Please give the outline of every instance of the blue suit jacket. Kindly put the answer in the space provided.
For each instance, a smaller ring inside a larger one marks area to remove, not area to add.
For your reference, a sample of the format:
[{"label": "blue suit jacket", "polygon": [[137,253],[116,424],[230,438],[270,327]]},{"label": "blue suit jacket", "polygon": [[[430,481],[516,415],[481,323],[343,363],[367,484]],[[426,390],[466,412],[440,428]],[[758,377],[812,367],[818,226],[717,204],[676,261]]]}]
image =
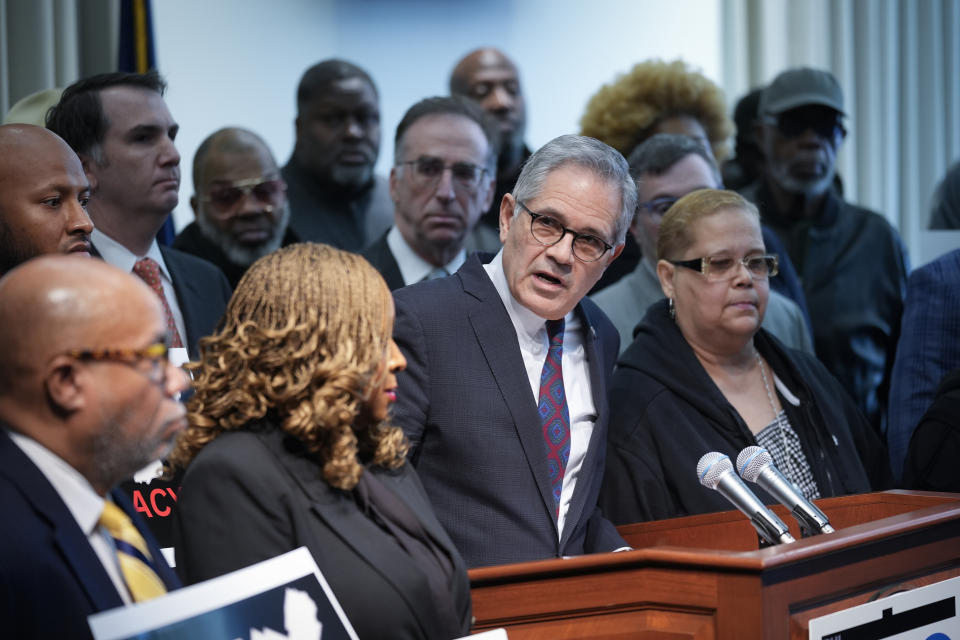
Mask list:
[{"label": "blue suit jacket", "polygon": [[[5,638],[91,638],[86,618],[93,613],[122,606],[123,602],[98,557],[66,506],[44,475],[11,439],[4,430],[0,428],[0,506],[3,510],[4,525],[0,528],[0,617]],[[145,539],[156,562],[159,574],[169,590],[179,587],[179,582],[164,560],[152,537],[121,492],[115,490],[111,495],[116,503],[131,517]]]},{"label": "blue suit jacket", "polygon": [[960,249],[956,249],[913,271],[908,280],[906,297],[891,381],[888,412],[887,439],[894,476],[899,481],[911,436],[918,423],[931,404],[938,386],[947,373],[960,367]]},{"label": "blue suit jacket", "polygon": [[395,340],[408,361],[407,371],[400,373],[395,419],[412,441],[410,456],[439,518],[470,567],[614,550],[626,544],[596,506],[603,473],[609,408],[607,400],[608,381],[618,354],[619,340],[615,327],[591,301],[584,299],[576,310],[582,319],[592,392],[598,416],[566,519],[562,540],[558,534],[541,425],[513,325],[504,305],[477,257],[471,257],[454,276],[411,285],[395,292],[396,310]]}]

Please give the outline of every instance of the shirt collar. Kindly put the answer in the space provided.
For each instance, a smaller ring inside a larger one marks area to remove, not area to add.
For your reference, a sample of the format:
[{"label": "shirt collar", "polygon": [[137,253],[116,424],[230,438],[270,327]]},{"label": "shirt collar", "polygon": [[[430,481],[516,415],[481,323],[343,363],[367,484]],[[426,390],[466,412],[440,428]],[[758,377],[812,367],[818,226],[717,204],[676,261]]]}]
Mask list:
[{"label": "shirt collar", "polygon": [[[545,330],[546,319],[538,315],[518,302],[513,296],[510,290],[503,267],[502,256],[503,252],[502,248],[491,261],[483,266],[498,293],[519,336],[523,336],[530,340],[536,340],[539,333]],[[565,315],[566,331],[579,329],[579,323],[573,311]]]},{"label": "shirt collar", "polygon": [[104,261],[127,272],[131,272],[136,262],[143,257],[149,257],[159,264],[161,275],[168,281],[172,281],[161,252],[157,240],[153,240],[145,256],[138,256],[121,244],[95,227],[91,235],[91,240]]},{"label": "shirt collar", "polygon": [[8,434],[12,440],[37,467],[43,474],[63,501],[85,535],[90,535],[97,526],[104,507],[105,499],[97,494],[88,480],[64,460],[36,441],[29,437],[11,430]]},{"label": "shirt collar", "polygon": [[[398,228],[394,225],[387,234],[387,243],[397,263],[404,281],[407,285],[419,282],[425,278],[434,270],[435,266],[427,262],[414,252],[403,237]],[[461,267],[466,258],[466,251],[462,248],[452,260],[442,267],[450,274],[453,274]]]}]

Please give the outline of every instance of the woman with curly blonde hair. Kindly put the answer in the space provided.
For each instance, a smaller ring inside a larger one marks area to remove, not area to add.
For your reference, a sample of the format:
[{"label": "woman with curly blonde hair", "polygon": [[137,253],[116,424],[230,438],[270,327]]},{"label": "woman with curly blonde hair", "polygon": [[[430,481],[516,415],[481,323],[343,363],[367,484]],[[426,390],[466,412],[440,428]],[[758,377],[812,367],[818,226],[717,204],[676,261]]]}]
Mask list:
[{"label": "woman with curly blonde hair", "polygon": [[468,633],[471,617],[469,586],[463,561],[437,520],[415,473],[405,459],[408,444],[401,430],[389,422],[389,406],[396,398],[396,374],[407,362],[391,338],[394,316],[393,300],[382,277],[362,257],[319,244],[294,244],[260,259],[246,272],[230,301],[219,332],[201,342],[201,361],[191,364],[196,392],[188,404],[189,422],[167,464],[186,468],[177,509],[177,568],[188,583],[201,581],[306,545],[360,637],[453,638]]},{"label": "woman with curly blonde hair", "polygon": [[626,157],[639,144],[657,133],[685,134],[697,139],[712,153],[718,164],[722,163],[728,152],[727,142],[733,131],[722,89],[703,75],[691,69],[681,60],[666,62],[659,60],[649,60],[637,64],[627,73],[620,76],[613,82],[602,87],[589,101],[581,121],[582,135],[594,137],[615,148]]}]

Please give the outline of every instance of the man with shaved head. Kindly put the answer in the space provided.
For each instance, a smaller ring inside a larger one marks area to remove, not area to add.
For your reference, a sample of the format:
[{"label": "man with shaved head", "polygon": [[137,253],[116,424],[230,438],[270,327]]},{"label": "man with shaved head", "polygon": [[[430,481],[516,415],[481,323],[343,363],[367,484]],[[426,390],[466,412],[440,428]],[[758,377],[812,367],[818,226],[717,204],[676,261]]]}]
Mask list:
[{"label": "man with shaved head", "polygon": [[496,188],[491,206],[480,222],[487,228],[497,230],[499,222],[500,206],[504,194],[512,191],[524,162],[530,157],[531,152],[524,142],[526,123],[526,108],[517,67],[505,54],[495,48],[480,48],[469,53],[457,63],[450,77],[450,94],[470,100],[483,108],[497,125],[500,133]]},{"label": "man with shaved head", "polygon": [[298,241],[297,235],[288,226],[290,211],[286,196],[286,185],[280,176],[276,161],[268,146],[257,134],[243,128],[224,128],[213,133],[201,143],[193,159],[194,195],[189,199],[196,218],[175,238],[174,247],[212,262],[222,270],[234,288],[251,264],[261,257],[281,247]]},{"label": "man with shaved head", "polygon": [[6,524],[0,531],[0,615],[6,635],[19,638],[90,638],[86,618],[92,613],[156,597],[179,585],[153,540],[124,495],[112,487],[150,461],[166,455],[186,420],[178,395],[189,386],[185,374],[166,359],[168,327],[159,299],[144,282],[103,262],[45,255],[18,267],[0,279],[0,498]]},{"label": "man with shaved head", "polygon": [[85,209],[90,195],[90,186],[78,157],[61,138],[43,128],[26,124],[0,125],[0,208],[0,276],[34,256],[52,253],[73,253],[89,255],[92,223]]}]

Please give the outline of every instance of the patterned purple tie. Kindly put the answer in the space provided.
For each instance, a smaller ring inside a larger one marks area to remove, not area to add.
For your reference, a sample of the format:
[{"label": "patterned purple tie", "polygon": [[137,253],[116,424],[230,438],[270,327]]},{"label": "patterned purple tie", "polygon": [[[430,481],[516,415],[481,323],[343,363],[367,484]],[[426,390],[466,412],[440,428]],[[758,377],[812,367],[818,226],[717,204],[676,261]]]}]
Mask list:
[{"label": "patterned purple tie", "polygon": [[558,514],[564,474],[570,451],[570,421],[563,383],[562,362],[564,327],[564,319],[550,320],[546,324],[550,346],[541,374],[538,408],[548,453],[548,465],[556,511]]}]

